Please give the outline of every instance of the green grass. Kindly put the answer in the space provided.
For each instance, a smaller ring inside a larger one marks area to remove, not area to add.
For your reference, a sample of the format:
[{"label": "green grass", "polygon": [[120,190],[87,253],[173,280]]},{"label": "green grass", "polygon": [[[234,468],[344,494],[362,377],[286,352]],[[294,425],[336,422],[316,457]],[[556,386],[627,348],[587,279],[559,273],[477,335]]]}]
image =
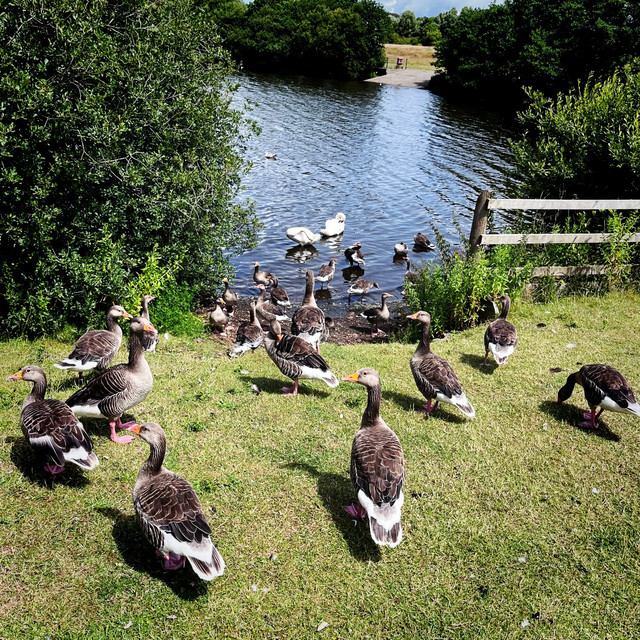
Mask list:
[{"label": "green grass", "polygon": [[[422,403],[407,365],[415,345],[323,346],[323,352],[337,375],[344,376],[365,365],[380,370],[383,386],[382,416],[401,438],[407,460],[406,504],[403,510],[404,540],[396,550],[375,548],[366,527],[354,524],[341,509],[354,498],[348,475],[350,446],[366,402],[365,388],[343,383],[334,391],[320,383],[303,382],[300,398],[280,398],[278,389],[286,382],[262,350],[238,360],[228,360],[219,341],[161,340],[157,353],[148,356],[155,378],[153,393],[132,412],[138,421],[155,420],[165,428],[169,444],[166,466],[184,476],[197,488],[213,530],[213,538],[228,565],[224,576],[207,585],[187,569],[172,575],[163,573],[134,520],[131,494],[139,466],[149,451],[144,441],[119,446],[110,441],[105,421],[85,421],[102,464],[91,473],[70,468],[54,482],[45,479],[18,427],[20,405],[29,388],[26,383],[0,383],[0,638],[563,638],[627,638],[636,636],[640,617],[640,422],[631,416],[605,413],[597,433],[577,427],[586,406],[580,387],[564,406],[555,405],[556,392],[579,363],[606,362],[616,367],[640,390],[637,362],[640,296],[615,294],[599,299],[568,299],[546,306],[515,304],[510,317],[521,333],[518,349],[505,368],[483,368],[483,326],[434,343],[434,350],[451,361],[479,416],[471,422],[446,405],[430,419],[412,411]],[[40,363],[50,376],[50,395],[64,399],[73,392],[75,375],[53,369],[53,362],[69,352],[69,343],[44,340],[0,342],[4,378],[28,363]],[[257,397],[250,389],[254,382],[263,392]]]}]

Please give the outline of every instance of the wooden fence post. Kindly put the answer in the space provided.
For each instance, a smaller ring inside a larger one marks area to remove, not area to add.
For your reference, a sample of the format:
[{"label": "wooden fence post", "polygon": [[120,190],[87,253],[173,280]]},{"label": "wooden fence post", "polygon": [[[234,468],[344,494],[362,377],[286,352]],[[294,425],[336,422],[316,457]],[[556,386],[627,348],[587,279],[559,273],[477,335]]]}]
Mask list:
[{"label": "wooden fence post", "polygon": [[487,190],[483,190],[480,194],[477,200],[469,238],[469,254],[473,254],[476,250],[480,240],[481,236],[485,233],[489,214],[488,201],[491,196],[491,192]]}]

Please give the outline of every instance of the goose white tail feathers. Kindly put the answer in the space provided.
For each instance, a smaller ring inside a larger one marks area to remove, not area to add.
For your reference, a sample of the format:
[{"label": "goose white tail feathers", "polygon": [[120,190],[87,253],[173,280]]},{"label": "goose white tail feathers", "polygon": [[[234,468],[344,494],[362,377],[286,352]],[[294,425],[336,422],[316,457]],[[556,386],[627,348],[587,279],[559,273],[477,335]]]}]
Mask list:
[{"label": "goose white tail feathers", "polygon": [[67,357],[61,361],[54,364],[55,367],[62,370],[71,369],[79,371],[88,371],[96,368],[98,364],[98,359],[91,359],[87,357],[80,359],[71,358]]},{"label": "goose white tail feathers", "polygon": [[206,562],[200,559],[187,556],[188,559],[195,573],[203,580],[210,581],[217,577],[223,575],[226,566],[222,557],[214,545],[212,548],[212,553],[210,562]]},{"label": "goose white tail feathers", "polygon": [[464,414],[471,418],[475,418],[476,414],[475,409],[467,399],[465,394],[460,394],[462,395],[453,396],[450,401],[456,407]]},{"label": "goose white tail feathers", "polygon": [[[99,460],[96,454],[92,451],[88,456],[78,457],[77,453],[74,456],[74,449],[64,456],[65,461],[75,464],[80,467],[88,470],[92,470],[99,465]],[[79,453],[83,453],[80,450]],[[84,453],[86,454],[86,450]]]},{"label": "goose white tail feathers", "polygon": [[502,365],[506,364],[508,357],[513,353],[515,349],[515,345],[507,345],[505,346],[493,343],[489,343],[489,350],[493,355],[495,360],[498,365]]},{"label": "goose white tail feathers", "polygon": [[370,533],[373,540],[377,545],[394,547],[398,546],[402,540],[401,511],[404,501],[404,495],[401,491],[399,498],[391,506],[388,502],[382,505],[375,505],[366,495],[363,491],[358,491],[358,500],[367,513],[369,519]]}]

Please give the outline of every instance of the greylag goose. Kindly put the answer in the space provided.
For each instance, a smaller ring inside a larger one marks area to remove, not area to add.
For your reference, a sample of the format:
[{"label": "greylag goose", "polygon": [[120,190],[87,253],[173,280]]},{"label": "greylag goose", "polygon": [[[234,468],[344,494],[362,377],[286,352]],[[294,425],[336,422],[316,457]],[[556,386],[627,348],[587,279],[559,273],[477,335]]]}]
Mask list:
[{"label": "greylag goose", "polygon": [[345,250],[344,254],[346,259],[350,264],[350,266],[354,266],[354,263],[364,266],[366,265],[363,252],[361,250],[361,246],[362,246],[360,242],[356,242]]},{"label": "greylag goose", "polygon": [[121,423],[122,414],[144,400],[153,387],[153,376],[144,356],[143,333],[156,333],[156,329],[142,317],[136,317],[131,320],[128,363],[118,364],[106,370],[72,395],[66,402],[76,415],[94,418],[101,417],[109,420],[111,441],[125,443],[131,442],[134,437],[127,435],[120,437],[116,436],[116,427],[122,429],[132,423]]},{"label": "greylag goose", "polygon": [[268,272],[259,269],[260,265],[260,262],[255,262],[254,265],[253,281],[258,285],[261,284],[268,288],[271,283]]},{"label": "greylag goose", "polygon": [[368,320],[371,325],[371,336],[378,334],[378,327],[379,323],[382,323],[389,319],[389,310],[387,304],[387,299],[394,296],[388,293],[383,293],[381,297],[381,306],[365,309],[360,315]]},{"label": "greylag goose", "polygon": [[238,297],[237,293],[231,290],[229,286],[228,278],[224,277],[222,281],[225,286],[225,290],[221,297],[226,307],[226,310],[231,317],[238,303]]},{"label": "greylag goose", "polygon": [[287,292],[283,287],[279,286],[277,276],[270,274],[269,275],[272,282],[272,286],[270,293],[271,302],[285,309],[291,307],[291,303]]},{"label": "greylag goose", "polygon": [[270,325],[270,329],[265,339],[265,345],[268,355],[284,375],[294,380],[294,388],[283,387],[282,391],[286,395],[298,396],[299,379],[320,379],[333,388],[338,387],[339,381],[331,371],[327,363],[316,351],[310,343],[297,336],[291,335],[283,335],[278,320],[273,320]]},{"label": "greylag goose", "polygon": [[291,227],[286,230],[286,234],[289,239],[303,246],[306,245],[311,245],[321,239],[321,233],[314,233],[306,227]]},{"label": "greylag goose", "polygon": [[226,566],[223,559],[211,541],[211,530],[197,495],[189,482],[177,474],[162,467],[166,449],[166,438],[163,430],[157,423],[130,426],[129,430],[138,435],[150,445],[150,455],[140,468],[133,492],[134,509],[144,536],[156,550],[156,555],[162,559],[165,570],[175,570],[184,567],[187,559],[199,578],[209,581],[223,574]]},{"label": "greylag goose", "polygon": [[365,514],[369,516],[370,535],[377,545],[396,547],[402,541],[401,510],[404,502],[405,462],[403,451],[397,435],[392,431],[380,416],[381,386],[379,374],[375,369],[364,368],[341,380],[361,384],[367,388],[368,396],[368,403],[362,418],[361,426],[354,437],[351,456],[351,479],[357,495],[358,503],[350,505],[344,508],[352,517],[364,519]]},{"label": "greylag goose", "polygon": [[297,336],[309,343],[319,352],[320,341],[326,338],[326,322],[324,313],[317,305],[314,293],[314,273],[310,270],[306,270],[306,280],[305,293],[302,305],[297,309],[292,318],[291,333],[295,336]]},{"label": "greylag goose", "polygon": [[39,366],[31,365],[22,368],[16,373],[8,377],[8,380],[22,380],[33,383],[32,390],[23,402],[20,418],[20,426],[25,437],[35,452],[45,459],[45,471],[54,475],[63,472],[66,461],[88,470],[98,467],[99,461],[93,450],[92,441],[82,425],[66,403],[56,399],[45,399],[47,380],[44,372]]},{"label": "greylag goose", "polygon": [[266,300],[266,289],[264,285],[261,284],[256,287],[261,291],[256,302],[256,313],[260,322],[268,325],[272,320],[285,321],[290,320],[282,308],[276,305],[271,303]]},{"label": "greylag goose", "polygon": [[338,212],[334,218],[327,219],[325,223],[325,227],[321,230],[321,234],[326,237],[332,237],[337,236],[343,233],[345,228],[346,215],[342,212]]},{"label": "greylag goose", "polygon": [[405,281],[415,285],[419,280],[419,275],[415,272],[411,270],[411,260],[406,256],[403,258],[406,262],[406,270],[404,276]]},{"label": "greylag goose", "polygon": [[414,244],[417,248],[425,250],[435,250],[435,245],[429,240],[427,236],[419,232],[414,236]]},{"label": "greylag goose", "polygon": [[317,281],[322,283],[322,287],[324,287],[324,283],[328,283],[334,278],[335,274],[336,264],[339,258],[335,257],[332,257],[327,265],[323,264],[320,268],[317,277],[316,276]]},{"label": "greylag goose", "polygon": [[[475,410],[466,397],[451,365],[443,358],[431,352],[429,335],[431,320],[430,314],[424,311],[417,312],[406,317],[419,322],[423,325],[422,338],[410,362],[410,367],[416,384],[419,390],[427,400],[428,404],[424,406],[426,414],[430,415],[437,407],[440,401],[453,405],[468,417],[475,418]],[[432,400],[436,401],[432,407]]]},{"label": "greylag goose", "polygon": [[371,282],[365,279],[360,279],[356,280],[356,282],[348,288],[349,300],[350,301],[352,295],[360,295],[362,300],[372,287],[380,289],[378,282]]},{"label": "greylag goose", "polygon": [[247,322],[242,322],[239,326],[236,335],[235,341],[233,346],[229,352],[229,357],[239,357],[249,350],[255,350],[263,343],[264,335],[262,328],[256,317],[255,302],[252,300],[250,304],[250,320]]},{"label": "greylag goose", "polygon": [[400,258],[408,255],[409,249],[407,245],[403,242],[394,245],[394,256]]},{"label": "greylag goose", "polygon": [[95,369],[101,372],[107,368],[119,350],[122,340],[122,330],[117,322],[117,318],[123,317],[128,319],[132,317],[124,308],[118,305],[113,305],[106,314],[106,330],[91,330],[82,335],[77,341],[70,355],[54,365],[58,369],[78,371],[81,378],[83,372]]},{"label": "greylag goose", "polygon": [[[568,376],[565,384],[558,392],[558,404],[567,400],[572,394],[576,383],[583,387],[585,398],[591,411],[584,413],[585,422],[580,423],[581,426],[598,429],[598,419],[604,410],[640,416],[640,405],[636,400],[633,392],[623,375],[614,368],[603,364],[592,364],[582,366],[580,370]],[[596,413],[596,407],[600,407],[600,411]]]},{"label": "greylag goose", "polygon": [[[156,334],[146,333],[143,336],[143,345],[146,352],[155,352],[159,339],[157,331]],[[142,317],[151,324],[148,304],[157,297],[150,295],[145,295],[142,299],[142,309],[140,315]]]},{"label": "greylag goose", "polygon": [[226,336],[226,327],[229,321],[229,317],[224,309],[224,302],[221,298],[216,301],[214,308],[207,313],[207,318],[212,329],[217,330],[222,337]]},{"label": "greylag goose", "polygon": [[490,350],[497,364],[502,365],[506,364],[508,358],[514,351],[518,341],[517,331],[514,325],[506,320],[510,309],[510,299],[508,295],[504,295],[499,298],[502,304],[502,310],[499,318],[489,324],[484,335],[485,353],[484,363],[485,367]]}]

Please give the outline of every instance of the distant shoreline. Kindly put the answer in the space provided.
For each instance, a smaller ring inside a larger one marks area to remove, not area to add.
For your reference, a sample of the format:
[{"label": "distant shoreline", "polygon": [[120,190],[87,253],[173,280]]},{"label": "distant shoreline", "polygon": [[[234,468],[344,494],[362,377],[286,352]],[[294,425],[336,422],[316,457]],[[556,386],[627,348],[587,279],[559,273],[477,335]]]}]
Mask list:
[{"label": "distant shoreline", "polygon": [[364,80],[366,82],[423,89],[427,88],[431,79],[436,71],[429,70],[413,69],[409,68],[407,69],[388,69],[386,74]]}]

